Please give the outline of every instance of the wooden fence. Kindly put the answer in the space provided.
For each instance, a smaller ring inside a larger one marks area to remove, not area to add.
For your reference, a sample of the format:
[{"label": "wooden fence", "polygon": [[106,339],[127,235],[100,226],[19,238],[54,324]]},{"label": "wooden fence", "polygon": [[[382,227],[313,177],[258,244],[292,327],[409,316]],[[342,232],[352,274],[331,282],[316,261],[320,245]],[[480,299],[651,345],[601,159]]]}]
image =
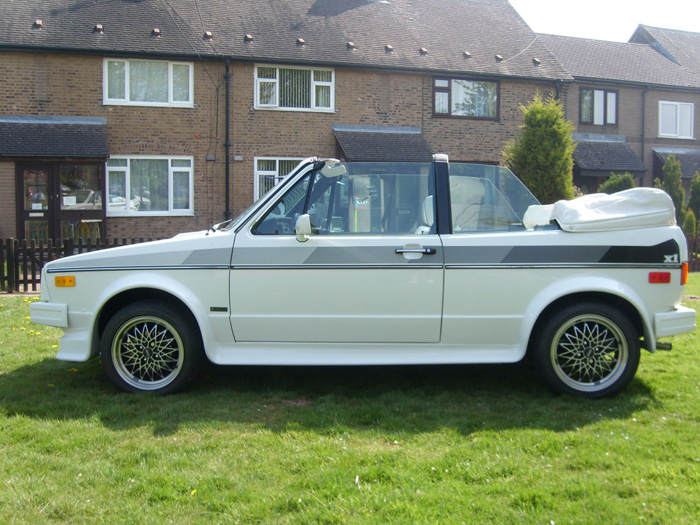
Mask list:
[{"label": "wooden fence", "polygon": [[51,239],[44,241],[8,239],[0,239],[0,291],[11,293],[21,292],[25,293],[38,292],[40,286],[41,270],[46,262],[71,255],[95,251],[114,247],[141,243],[152,240],[143,238],[135,239],[98,239],[94,241],[80,239],[77,243],[71,240],[55,241]]},{"label": "wooden fence", "polygon": [[[137,244],[152,240],[143,238],[135,239],[122,239],[87,241],[80,239],[78,243],[68,240],[59,242],[50,239],[46,242],[42,241],[31,241],[12,239],[0,240],[0,291],[9,293],[24,292],[39,292],[41,270],[46,262],[71,255],[131,244]],[[690,272],[700,271],[700,236],[687,237],[690,259]]]}]

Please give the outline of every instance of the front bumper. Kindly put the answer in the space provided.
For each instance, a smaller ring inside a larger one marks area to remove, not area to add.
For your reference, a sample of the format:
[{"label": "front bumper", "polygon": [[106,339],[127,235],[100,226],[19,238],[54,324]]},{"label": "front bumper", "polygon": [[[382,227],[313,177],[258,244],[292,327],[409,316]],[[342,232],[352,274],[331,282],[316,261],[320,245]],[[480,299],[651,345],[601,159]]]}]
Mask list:
[{"label": "front bumper", "polygon": [[83,362],[93,356],[93,348],[96,347],[92,343],[90,326],[92,325],[92,315],[88,313],[72,312],[70,318],[70,329],[68,318],[68,305],[59,303],[43,302],[35,302],[30,305],[30,320],[34,323],[63,328],[64,334],[61,338],[59,351],[56,357],[60,360]]},{"label": "front bumper", "polygon": [[68,308],[67,304],[44,302],[35,302],[30,305],[30,321],[33,323],[63,328],[68,328]]},{"label": "front bumper", "polygon": [[674,310],[669,312],[656,313],[654,316],[654,328],[656,338],[666,337],[694,331],[696,327],[696,314],[695,310],[681,306],[676,306]]}]

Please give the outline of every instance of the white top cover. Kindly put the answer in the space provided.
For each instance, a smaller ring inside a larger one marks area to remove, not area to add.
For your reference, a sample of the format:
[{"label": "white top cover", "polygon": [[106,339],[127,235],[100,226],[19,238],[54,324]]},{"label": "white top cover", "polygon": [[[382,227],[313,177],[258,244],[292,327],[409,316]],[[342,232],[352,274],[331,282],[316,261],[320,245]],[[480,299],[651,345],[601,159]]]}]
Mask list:
[{"label": "white top cover", "polygon": [[551,210],[548,219],[557,221],[562,229],[569,232],[608,231],[676,225],[675,210],[672,200],[668,194],[662,190],[653,188],[634,188],[609,195],[605,194],[591,194],[569,201],[561,200],[550,206],[530,207],[525,214],[524,222],[528,228],[547,223],[542,216]]}]

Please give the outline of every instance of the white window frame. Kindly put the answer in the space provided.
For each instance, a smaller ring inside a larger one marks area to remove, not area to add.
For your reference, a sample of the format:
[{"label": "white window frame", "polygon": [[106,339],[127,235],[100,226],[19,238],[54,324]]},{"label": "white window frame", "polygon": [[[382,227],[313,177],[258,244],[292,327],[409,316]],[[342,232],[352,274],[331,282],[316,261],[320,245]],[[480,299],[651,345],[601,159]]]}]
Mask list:
[{"label": "white window frame", "polygon": [[[269,110],[330,113],[335,112],[335,70],[331,68],[315,67],[287,66],[262,64],[256,64],[254,71],[254,83],[255,87],[254,100],[254,108],[257,110]],[[307,108],[285,107],[279,105],[280,90],[279,87],[279,69],[293,69],[310,71],[310,101],[311,107]],[[318,107],[316,99],[316,86],[328,86],[330,89],[330,107]],[[261,85],[267,83],[275,85],[275,95],[273,103],[262,103],[260,99]],[[267,68],[276,70],[276,74],[274,79],[258,78],[258,68]],[[331,81],[320,81],[314,79],[314,71],[331,72]]]},{"label": "white window frame", "polygon": [[[280,161],[295,161],[298,163],[304,160],[307,157],[276,157],[263,156],[259,157],[254,157],[254,202],[264,195],[260,194],[261,185],[260,182],[260,176],[274,176],[275,180],[274,185],[276,185],[284,179],[287,174],[279,174],[279,165]],[[258,169],[258,160],[271,161],[275,161],[275,171],[261,170]]]},{"label": "white window frame", "polygon": [[[107,197],[106,201],[106,217],[167,216],[194,216],[194,156],[168,156],[148,155],[140,156],[136,155],[128,156],[112,155],[109,160],[127,160],[127,166],[110,166],[105,163]],[[168,160],[168,210],[158,210],[150,211],[132,210],[130,205],[131,195],[131,164],[132,160]],[[125,196],[127,196],[126,210],[110,210],[109,203],[110,175],[120,173],[125,175]],[[173,189],[174,185],[173,180],[175,172],[189,172],[189,209],[174,209]],[[190,167],[181,167],[173,166],[173,161],[186,160],[190,162]]]},{"label": "white window frame", "polygon": [[[694,139],[694,103],[666,101],[659,101],[659,109],[658,113],[659,127],[659,138],[688,139]],[[675,111],[675,131],[664,130],[662,114],[664,112],[664,108],[668,111]],[[681,128],[681,113],[682,109],[688,112],[685,116],[688,120],[688,126],[689,134],[684,134]]]},{"label": "white window frame", "polygon": [[[173,62],[152,60],[132,59],[121,59],[105,58],[103,62],[103,105],[125,105],[147,107],[185,107],[190,108],[194,107],[194,62]],[[168,102],[146,101],[130,101],[130,64],[135,61],[144,62],[159,62],[168,64]],[[125,63],[125,75],[124,98],[110,98],[109,94],[108,75],[109,63]],[[189,99],[186,101],[179,101],[173,100],[173,66],[187,66],[189,69]]]}]

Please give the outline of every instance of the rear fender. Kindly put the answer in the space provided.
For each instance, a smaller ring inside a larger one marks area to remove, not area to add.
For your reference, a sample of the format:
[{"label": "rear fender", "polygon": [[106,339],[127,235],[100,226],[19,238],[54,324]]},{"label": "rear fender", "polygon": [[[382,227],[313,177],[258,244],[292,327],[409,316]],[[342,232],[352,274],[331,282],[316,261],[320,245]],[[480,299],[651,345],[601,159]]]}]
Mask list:
[{"label": "rear fender", "polygon": [[617,280],[603,277],[593,277],[589,275],[583,277],[575,276],[562,280],[558,280],[541,290],[533,299],[528,306],[520,333],[521,341],[530,341],[537,323],[547,308],[557,301],[580,294],[602,294],[612,296],[629,304],[637,313],[641,321],[644,341],[644,347],[652,352],[656,350],[656,342],[653,336],[653,330],[649,314],[640,295],[631,287]]}]

